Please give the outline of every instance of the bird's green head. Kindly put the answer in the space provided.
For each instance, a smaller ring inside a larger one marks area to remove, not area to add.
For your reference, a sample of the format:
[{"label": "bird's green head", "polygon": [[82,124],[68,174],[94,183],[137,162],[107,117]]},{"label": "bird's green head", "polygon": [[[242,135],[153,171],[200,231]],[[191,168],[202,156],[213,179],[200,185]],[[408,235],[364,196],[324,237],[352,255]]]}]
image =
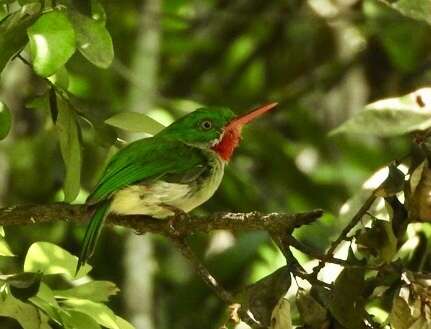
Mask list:
[{"label": "bird's green head", "polygon": [[189,145],[205,149],[209,149],[215,151],[223,159],[228,161],[240,139],[242,127],[247,123],[276,106],[276,102],[261,107],[241,116],[236,116],[235,113],[228,108],[222,107],[211,107],[201,108],[182,117],[163,130],[160,134],[168,137],[177,139]]}]

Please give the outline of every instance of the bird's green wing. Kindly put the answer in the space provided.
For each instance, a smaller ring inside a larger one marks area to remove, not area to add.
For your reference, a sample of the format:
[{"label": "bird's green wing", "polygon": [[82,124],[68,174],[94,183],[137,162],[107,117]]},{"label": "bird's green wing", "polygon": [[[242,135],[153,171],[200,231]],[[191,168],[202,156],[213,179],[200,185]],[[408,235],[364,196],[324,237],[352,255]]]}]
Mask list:
[{"label": "bird's green wing", "polygon": [[191,147],[180,142],[154,137],[133,142],[118,152],[111,160],[98,184],[87,200],[87,204],[95,204],[110,197],[112,193],[122,188],[135,183],[140,183],[156,179],[166,175],[186,175],[191,172],[195,172],[205,168],[208,160],[201,150],[196,148]]}]

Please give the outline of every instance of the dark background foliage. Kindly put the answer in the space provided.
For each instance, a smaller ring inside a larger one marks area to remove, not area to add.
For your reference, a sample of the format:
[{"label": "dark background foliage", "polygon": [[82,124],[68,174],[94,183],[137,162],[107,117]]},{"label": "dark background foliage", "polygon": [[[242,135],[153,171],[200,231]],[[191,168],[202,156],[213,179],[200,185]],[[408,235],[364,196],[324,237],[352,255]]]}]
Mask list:
[{"label": "dark background foliage", "polygon": [[[97,124],[95,129],[78,117],[82,153],[81,190],[76,202],[82,202],[95,183],[117,135],[125,140],[136,138],[137,134],[114,129],[102,122],[115,114],[126,111],[140,111],[166,124],[203,104],[228,106],[240,113],[268,101],[279,101],[279,109],[246,129],[241,146],[226,171],[222,186],[213,198],[195,212],[233,211],[294,212],[322,208],[326,211],[323,220],[295,232],[300,240],[322,251],[344,226],[347,219],[339,218],[338,211],[344,202],[359,191],[364,180],[391,160],[401,158],[409,149],[410,139],[405,137],[381,138],[365,135],[345,135],[327,136],[329,132],[371,102],[408,93],[429,84],[431,28],[426,22],[406,17],[377,0],[241,1],[210,0],[200,1],[181,0],[111,1],[99,1],[106,12],[106,27],[112,37],[115,57],[109,69],[98,68],[77,51],[67,63],[68,90],[76,107]],[[187,263],[168,241],[157,236],[142,239],[146,243],[131,242],[130,233],[122,229],[106,228],[92,262],[94,279],[114,281],[122,289],[132,280],[142,281],[135,293],[127,291],[111,298],[109,305],[115,312],[127,318],[141,314],[145,319],[138,328],[215,328],[222,323],[225,308],[189,267]],[[62,200],[64,165],[56,133],[45,98],[37,98],[47,91],[47,83],[22,61],[15,59],[2,72],[0,86],[1,99],[11,110],[13,117],[12,131],[0,145],[0,190],[2,206],[29,203],[47,203]],[[257,232],[238,234],[223,231],[195,237],[189,241],[214,274],[227,288],[235,290],[268,274],[284,264],[283,257],[265,233]],[[0,267],[4,273],[18,272],[28,248],[35,241],[50,241],[77,255],[85,227],[61,222],[56,224],[6,228],[8,242],[17,257],[0,257]],[[30,1],[0,1],[0,18]],[[83,14],[95,13],[96,3],[76,0],[70,5]],[[15,328],[17,323],[0,317],[0,328]],[[305,264],[310,258],[298,252],[297,257]],[[26,47],[22,56],[29,58],[30,50]]]}]

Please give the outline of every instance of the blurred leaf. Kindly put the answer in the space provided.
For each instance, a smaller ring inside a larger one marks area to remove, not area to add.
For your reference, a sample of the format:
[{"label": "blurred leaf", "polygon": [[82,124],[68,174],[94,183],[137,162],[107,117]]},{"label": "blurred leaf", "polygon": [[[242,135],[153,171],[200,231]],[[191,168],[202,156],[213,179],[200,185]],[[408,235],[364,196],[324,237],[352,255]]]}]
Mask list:
[{"label": "blurred leaf", "polygon": [[4,238],[5,236],[5,232],[3,226],[0,226],[0,236]]},{"label": "blurred leaf", "polygon": [[49,102],[48,98],[46,94],[43,95],[34,97],[34,98],[29,99],[25,104],[25,107],[31,109],[37,109],[48,110],[49,108]]},{"label": "blurred leaf", "polygon": [[12,251],[11,251],[9,246],[5,239],[2,237],[0,237],[0,256],[5,256],[10,257],[15,256]]},{"label": "blurred leaf", "polygon": [[301,290],[297,294],[296,302],[299,313],[304,324],[308,326],[312,329],[321,329],[324,323],[328,321],[327,310],[321,305],[309,294]]},{"label": "blurred leaf", "polygon": [[78,196],[80,189],[81,165],[81,149],[79,137],[79,127],[76,120],[76,115],[72,108],[61,98],[57,96],[58,112],[58,117],[56,122],[56,126],[59,137],[61,151],[66,170],[64,185],[65,202],[72,202]]},{"label": "blurred leaf", "polygon": [[87,299],[96,302],[104,302],[108,301],[110,296],[117,294],[119,290],[117,286],[113,283],[108,281],[93,281],[65,290],[57,290],[53,292],[57,298],[70,298]]},{"label": "blurred leaf", "polygon": [[152,135],[156,134],[166,127],[162,125],[162,124],[155,120],[145,114],[136,112],[123,112],[115,115],[104,121],[106,124],[129,131],[134,132],[144,132]]},{"label": "blurred leaf", "polygon": [[384,137],[388,137],[402,135],[417,130],[425,130],[431,127],[431,88],[423,88],[401,97],[381,100],[366,106],[364,110],[359,112],[353,117],[331,132],[331,134],[346,133],[356,133],[374,135]]},{"label": "blurred leaf", "polygon": [[30,42],[30,50],[34,68],[36,72],[43,77],[47,77],[52,75],[64,65],[75,52],[76,42],[75,32],[72,25],[63,11],[56,10],[43,14],[28,30],[28,34]]},{"label": "blurred leaf", "polygon": [[98,323],[103,326],[110,329],[120,329],[116,321],[116,317],[112,311],[104,304],[98,303],[83,299],[76,299],[72,298],[64,301],[65,308],[67,308],[74,311],[81,312],[89,316]]},{"label": "blurred leaf", "polygon": [[80,51],[85,58],[98,67],[105,68],[109,67],[114,57],[114,51],[111,37],[103,23],[82,15],[76,11],[70,10],[68,14],[76,33],[76,38],[79,51]]},{"label": "blurred leaf", "polygon": [[11,126],[12,117],[10,112],[8,108],[5,104],[0,101],[0,140],[5,138],[8,134],[10,130]]},{"label": "blurred leaf", "polygon": [[49,82],[50,81],[56,86],[62,89],[63,90],[67,90],[68,88],[69,82],[69,78],[67,70],[64,66],[62,66],[52,75],[48,77]]},{"label": "blurred leaf", "polygon": [[293,328],[292,323],[291,310],[289,301],[286,298],[282,297],[279,302],[274,309],[272,313],[271,322],[271,329],[291,329]]},{"label": "blurred leaf", "polygon": [[92,19],[100,23],[105,24],[106,20],[106,13],[100,1],[96,0],[91,0],[91,11]]},{"label": "blurred leaf", "polygon": [[99,329],[101,328],[95,320],[91,317],[84,313],[71,310],[66,311],[68,312],[64,311],[60,312],[60,316],[65,329]]},{"label": "blurred leaf", "polygon": [[119,328],[122,329],[135,329],[135,327],[130,323],[122,318],[118,316],[115,316],[116,321]]},{"label": "blurred leaf", "polygon": [[78,258],[72,255],[67,251],[56,245],[48,242],[36,242],[31,245],[27,253],[24,264],[24,272],[36,272],[40,271],[46,275],[51,274],[63,274],[70,279],[79,278],[87,274],[91,270],[91,266],[87,264],[81,268],[81,269],[75,278],[75,274],[74,276]]},{"label": "blurred leaf", "polygon": [[40,329],[40,325],[41,323],[38,311],[35,307],[29,304],[22,302],[9,294],[4,301],[0,300],[0,316],[8,317],[16,319],[23,329]]},{"label": "blurred leaf", "polygon": [[40,13],[41,6],[40,3],[34,3],[23,6],[20,10],[9,15],[7,17],[0,21],[0,74],[8,62],[8,61],[26,45],[27,41],[27,28],[36,20]]},{"label": "blurred leaf", "polygon": [[392,1],[384,0],[388,5],[398,11],[402,14],[411,18],[424,21],[431,24],[431,2],[428,0],[404,0]]}]

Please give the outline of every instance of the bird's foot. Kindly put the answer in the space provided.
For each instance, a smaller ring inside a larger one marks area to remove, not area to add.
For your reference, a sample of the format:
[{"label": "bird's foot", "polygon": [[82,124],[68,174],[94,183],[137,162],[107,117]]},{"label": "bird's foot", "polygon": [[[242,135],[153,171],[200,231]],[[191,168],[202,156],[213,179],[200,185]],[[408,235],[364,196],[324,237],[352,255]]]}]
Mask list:
[{"label": "bird's foot", "polygon": [[179,208],[168,204],[162,203],[160,206],[172,212],[174,215],[169,217],[168,220],[168,224],[170,231],[171,235],[178,238],[182,237],[182,235],[176,228],[176,224],[177,222],[181,222],[185,219],[189,219],[189,215],[186,212]]}]

